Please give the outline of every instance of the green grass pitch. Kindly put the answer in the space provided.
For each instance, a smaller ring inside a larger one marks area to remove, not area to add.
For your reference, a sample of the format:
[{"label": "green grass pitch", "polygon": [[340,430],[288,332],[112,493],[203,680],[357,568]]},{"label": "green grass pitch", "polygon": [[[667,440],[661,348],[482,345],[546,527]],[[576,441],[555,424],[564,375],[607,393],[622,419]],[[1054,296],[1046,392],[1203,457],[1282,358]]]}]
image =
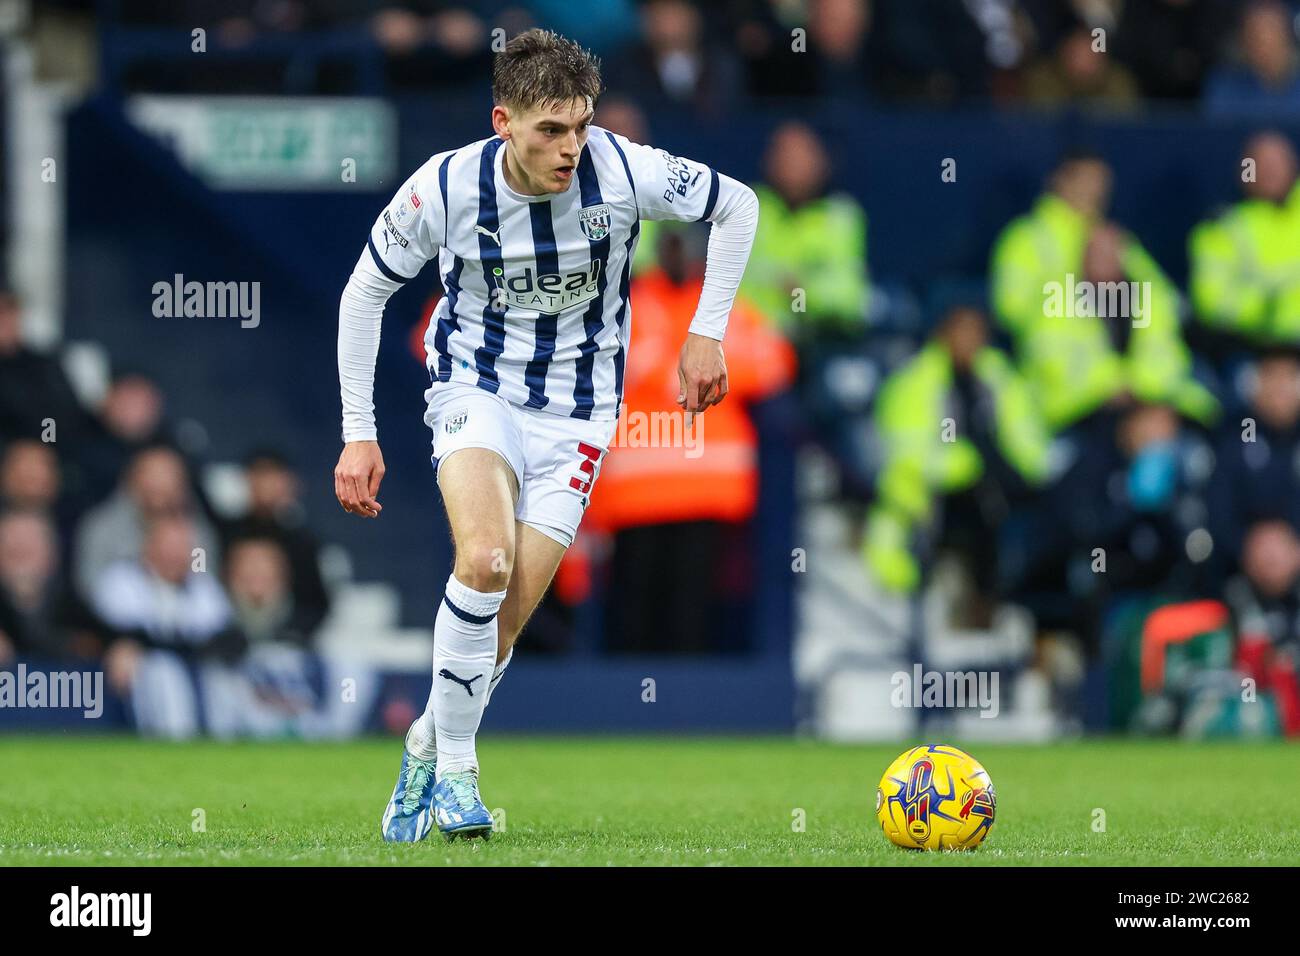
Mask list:
[{"label": "green grass pitch", "polygon": [[[158,743],[126,738],[0,737],[0,865],[292,865],[1057,865],[1283,865],[1300,859],[1300,750],[1284,744],[1093,741],[1034,746],[970,745],[998,790],[997,820],[985,844],[976,852],[939,854],[902,851],[887,844],[874,818],[875,787],[887,763],[917,740],[889,746],[844,746],[779,738],[486,737],[480,743],[485,803],[504,810],[504,829],[490,841],[446,843],[436,835],[418,845],[383,844],[378,823],[401,757],[400,738],[340,744]],[[1097,809],[1105,812],[1105,832],[1094,830]],[[801,809],[806,821],[802,833],[795,826]]]}]

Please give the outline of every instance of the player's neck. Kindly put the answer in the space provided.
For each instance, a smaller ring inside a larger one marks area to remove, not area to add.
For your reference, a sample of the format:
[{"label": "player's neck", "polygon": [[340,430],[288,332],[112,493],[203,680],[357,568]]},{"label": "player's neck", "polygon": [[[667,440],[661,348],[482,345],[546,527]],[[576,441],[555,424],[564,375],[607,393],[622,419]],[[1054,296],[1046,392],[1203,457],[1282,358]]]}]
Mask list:
[{"label": "player's neck", "polygon": [[528,183],[514,157],[511,143],[506,141],[503,165],[503,172],[507,185],[518,194],[527,196],[542,195],[547,191],[535,187]]}]

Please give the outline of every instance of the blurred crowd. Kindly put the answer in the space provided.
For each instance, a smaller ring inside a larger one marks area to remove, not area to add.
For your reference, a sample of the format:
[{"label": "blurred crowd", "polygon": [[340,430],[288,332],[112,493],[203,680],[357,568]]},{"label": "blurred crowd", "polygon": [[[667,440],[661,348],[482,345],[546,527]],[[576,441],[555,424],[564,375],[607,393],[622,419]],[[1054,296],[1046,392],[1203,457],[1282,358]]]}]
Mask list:
[{"label": "blurred crowd", "polygon": [[21,332],[22,302],[11,292],[0,292],[0,668],[20,658],[48,665],[98,666],[140,730],[178,737],[194,733],[329,732],[321,663],[311,653],[330,601],[320,570],[319,543],[304,522],[297,475],[291,463],[273,448],[251,449],[242,469],[243,508],[219,515],[195,478],[195,464],[181,451],[159,387],[140,369],[118,368],[101,400],[89,408],[78,398],[58,354],[40,354],[24,344]]},{"label": "blurred crowd", "polygon": [[[1280,0],[722,0],[708,3],[686,0],[484,0],[472,4],[451,0],[144,0],[54,0],[49,9],[99,11],[124,28],[207,29],[209,49],[262,50],[235,72],[218,65],[160,56],[156,46],[133,54],[123,82],[129,89],[183,92],[346,92],[359,80],[350,58],[367,45],[380,56],[389,90],[483,89],[490,74],[493,30],[510,35],[540,23],[581,41],[603,56],[608,89],[658,104],[668,101],[701,116],[719,116],[761,96],[942,106],[971,101],[1049,106],[1071,104],[1132,111],[1146,102],[1200,103],[1212,115],[1300,115],[1300,77],[1295,48],[1296,8]],[[277,38],[328,35],[312,68],[304,69],[305,44],[276,49]],[[120,42],[121,31],[103,34],[107,43]]]},{"label": "blurred crowd", "polygon": [[[1032,207],[1003,227],[992,246],[987,274],[930,281],[923,336],[901,336],[870,281],[867,214],[851,196],[829,191],[829,154],[815,131],[792,120],[776,128],[765,156],[759,235],[741,292],[798,351],[798,395],[814,441],[836,461],[843,497],[862,508],[861,559],[883,590],[906,596],[922,592],[940,562],[955,561],[966,587],[952,602],[961,627],[987,628],[1000,601],[1032,609],[1040,631],[1072,633],[1088,655],[1122,669],[1128,653],[1151,654],[1150,620],[1178,622],[1167,640],[1183,655],[1218,647],[1271,696],[1275,725],[1300,734],[1300,505],[1300,182],[1295,144],[1279,132],[1259,131],[1241,145],[1241,197],[1225,209],[1207,209],[1188,237],[1189,289],[1180,289],[1142,245],[1142,236],[1113,222],[1108,211],[1115,173],[1099,154],[1075,148],[1060,156]],[[856,356],[879,373],[869,396],[843,384],[846,359]],[[1155,617],[1153,611],[1208,601],[1213,613]]]},{"label": "blurred crowd", "polygon": [[[1300,734],[1300,197],[1295,143],[1266,125],[1300,118],[1300,71],[1294,7],[1279,0],[784,0],[695,4],[680,0],[500,3],[127,0],[105,5],[59,0],[59,10],[111,9],[122,27],[208,28],[213,49],[263,51],[239,69],[133,53],[123,79],[127,88],[193,92],[343,92],[353,89],[349,63],[357,44],[380,54],[391,90],[485,89],[495,27],[509,35],[540,21],[597,49],[607,66],[597,123],[639,142],[656,142],[640,106],[669,104],[704,120],[767,97],[939,107],[968,102],[1133,109],[1168,101],[1224,117],[1260,117],[1260,131],[1241,144],[1241,196],[1225,209],[1204,209],[1186,241],[1190,271],[1185,289],[1109,211],[1116,173],[1100,155],[1079,147],[1060,155],[1033,204],[998,232],[984,275],[931,277],[917,327],[873,276],[868,210],[831,186],[836,172],[818,131],[796,120],[775,128],[762,162],[760,227],[726,343],[732,397],[708,413],[697,455],[688,430],[636,436],[636,422],[674,425],[677,353],[703,282],[705,227],[646,222],[634,264],[624,440],[604,466],[588,517],[547,601],[571,608],[604,594],[603,648],[621,653],[721,651],[755,592],[753,533],[762,442],[798,441],[832,462],[839,503],[855,517],[852,550],[881,591],[911,600],[955,562],[966,585],[953,607],[965,627],[984,628],[1004,601],[1031,609],[1041,632],[1064,632],[1143,691],[1188,669],[1155,667],[1152,660],[1228,660],[1269,696],[1276,727]],[[160,389],[139,369],[119,369],[96,408],[83,408],[57,360],[22,345],[18,298],[0,295],[0,667],[17,656],[98,660],[142,727],[166,733],[310,726],[327,710],[316,643],[329,602],[291,464],[272,448],[249,451],[243,515],[217,514],[171,434]],[[283,58],[272,41],[288,34],[309,50],[309,33],[336,37],[306,71],[296,42]],[[763,415],[790,403],[793,437]],[[529,627],[534,646],[549,643],[547,609]]]}]

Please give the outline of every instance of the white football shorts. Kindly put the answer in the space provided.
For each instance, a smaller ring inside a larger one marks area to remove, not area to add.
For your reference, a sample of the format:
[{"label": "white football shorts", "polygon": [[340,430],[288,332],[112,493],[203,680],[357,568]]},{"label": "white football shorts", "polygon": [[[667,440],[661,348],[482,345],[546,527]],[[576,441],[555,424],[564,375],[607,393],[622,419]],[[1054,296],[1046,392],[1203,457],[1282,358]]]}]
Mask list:
[{"label": "white football shorts", "polygon": [[515,518],[568,547],[572,543],[617,424],[617,420],[589,421],[517,406],[497,395],[469,383],[436,382],[424,392],[427,405],[424,421],[433,431],[432,463],[436,473],[439,462],[461,448],[486,448],[498,453],[514,471],[519,489]]}]

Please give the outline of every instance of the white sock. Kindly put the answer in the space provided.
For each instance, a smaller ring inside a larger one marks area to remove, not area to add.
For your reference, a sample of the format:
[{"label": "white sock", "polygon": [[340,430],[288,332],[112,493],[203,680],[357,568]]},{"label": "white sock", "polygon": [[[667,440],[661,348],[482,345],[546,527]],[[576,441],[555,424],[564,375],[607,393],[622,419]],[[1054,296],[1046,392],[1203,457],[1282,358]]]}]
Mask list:
[{"label": "white sock", "polygon": [[432,711],[431,698],[425,711],[411,724],[405,739],[405,748],[408,753],[417,758],[424,761],[435,761],[437,756],[437,747],[435,727]]},{"label": "white sock", "polygon": [[[437,740],[431,697],[425,711],[411,725],[405,740],[405,749],[420,760],[435,761],[437,756]],[[495,666],[492,678],[484,698],[483,705],[485,711],[493,693],[510,662],[513,655],[513,646],[503,661]]]},{"label": "white sock", "polygon": [[452,575],[448,580],[444,599],[437,614],[434,632],[433,683],[423,722],[426,729],[430,717],[435,729],[438,778],[451,771],[478,769],[475,740],[485,704],[497,654],[497,613],[507,591],[480,592],[465,586]]},{"label": "white sock", "polygon": [[513,654],[513,646],[508,650],[506,658],[495,666],[493,673],[484,701],[484,708],[486,709],[493,693],[509,664]]}]

